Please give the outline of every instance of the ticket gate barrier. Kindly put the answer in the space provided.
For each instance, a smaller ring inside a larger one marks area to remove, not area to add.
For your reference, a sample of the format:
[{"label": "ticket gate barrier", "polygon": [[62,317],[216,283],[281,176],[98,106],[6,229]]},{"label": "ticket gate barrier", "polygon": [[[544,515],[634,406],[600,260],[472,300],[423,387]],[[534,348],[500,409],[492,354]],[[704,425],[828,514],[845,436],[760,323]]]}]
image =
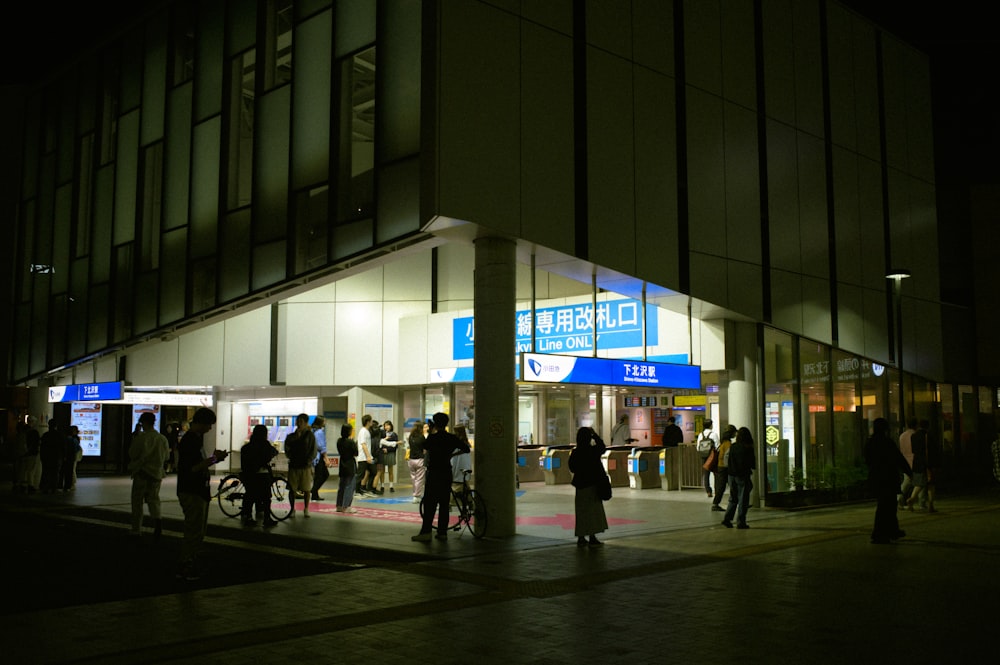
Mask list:
[{"label": "ticket gate barrier", "polygon": [[667,447],[661,449],[659,453],[659,472],[661,485],[661,489],[666,490],[680,490],[680,451],[678,447]]},{"label": "ticket gate barrier", "polygon": [[545,449],[541,460],[545,483],[547,485],[567,484],[571,482],[572,474],[569,468],[569,456],[572,451],[572,446],[553,446]]},{"label": "ticket gate barrier", "polygon": [[518,482],[528,482],[541,481],[545,480],[544,465],[544,455],[545,449],[540,446],[518,447],[516,452],[517,462],[517,470],[516,468]]},{"label": "ticket gate barrier", "polygon": [[632,446],[615,446],[608,448],[602,456],[602,462],[611,481],[612,487],[630,487],[629,476],[628,461],[632,450]]},{"label": "ticket gate barrier", "polygon": [[629,488],[634,489],[648,489],[661,487],[661,480],[659,470],[659,458],[662,448],[657,446],[634,448],[629,456],[628,464],[629,470]]}]

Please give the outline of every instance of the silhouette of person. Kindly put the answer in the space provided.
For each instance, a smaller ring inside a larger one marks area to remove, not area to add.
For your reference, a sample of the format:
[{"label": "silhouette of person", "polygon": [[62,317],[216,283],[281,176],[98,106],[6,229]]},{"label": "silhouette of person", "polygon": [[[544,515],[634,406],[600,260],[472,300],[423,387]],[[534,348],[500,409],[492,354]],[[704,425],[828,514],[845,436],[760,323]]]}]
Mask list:
[{"label": "silhouette of person", "polygon": [[873,424],[873,432],[866,443],[864,451],[865,460],[869,470],[869,485],[876,496],[877,504],[871,539],[872,544],[887,544],[894,540],[905,536],[905,532],[899,529],[897,514],[897,495],[900,485],[900,473],[910,476],[912,472],[908,463],[889,435],[889,422],[883,418],[877,418]]}]

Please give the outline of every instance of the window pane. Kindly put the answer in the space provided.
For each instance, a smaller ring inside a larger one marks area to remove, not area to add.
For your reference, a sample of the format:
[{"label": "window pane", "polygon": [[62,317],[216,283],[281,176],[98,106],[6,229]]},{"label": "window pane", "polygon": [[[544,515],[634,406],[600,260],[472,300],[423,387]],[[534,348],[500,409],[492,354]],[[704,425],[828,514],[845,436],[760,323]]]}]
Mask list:
[{"label": "window pane", "polygon": [[859,387],[863,364],[860,358],[836,350],[832,351],[832,364],[834,368],[833,399],[834,446],[833,467],[830,471],[828,481],[833,488],[845,488],[860,484],[867,478],[867,468],[864,462],[863,447],[867,433],[861,430],[861,419],[858,410],[858,401]]},{"label": "window pane", "polygon": [[220,300],[226,302],[246,295],[249,290],[249,266],[251,249],[250,242],[250,225],[251,216],[250,209],[247,208],[228,215],[222,222],[222,242],[225,249],[220,256]]},{"label": "window pane", "polygon": [[195,39],[194,18],[191,5],[186,2],[175,3],[173,10],[172,27],[173,84],[178,85],[193,78],[195,49]]},{"label": "window pane", "polygon": [[375,49],[371,48],[340,63],[338,167],[337,172],[337,222],[343,222],[373,216],[374,164],[375,76]]},{"label": "window pane", "polygon": [[328,237],[327,227],[328,221],[329,187],[322,186],[304,190],[296,194],[294,208],[295,242],[296,252],[295,273],[300,274],[324,265],[327,261]]},{"label": "window pane", "polygon": [[198,58],[195,63],[196,75],[194,80],[196,87],[196,99],[195,120],[201,121],[221,111],[223,84],[223,68],[218,64],[223,61],[224,19],[224,2],[199,2],[198,19],[198,29],[196,33]]},{"label": "window pane", "polygon": [[231,60],[230,122],[228,142],[228,177],[227,208],[231,210],[251,204],[254,126],[254,95],[255,61],[253,52],[249,51]]},{"label": "window pane", "polygon": [[339,58],[375,42],[376,34],[376,0],[339,0],[336,4],[335,29],[335,42],[336,48],[335,57]]},{"label": "window pane", "polygon": [[824,345],[806,340],[800,340],[800,352],[799,362],[801,367],[800,414],[803,453],[802,480],[803,486],[808,489],[824,487],[823,469],[832,465],[833,459],[831,404],[829,392],[830,386],[830,372],[829,349]]},{"label": "window pane", "polygon": [[257,121],[260,131],[257,135],[256,155],[254,176],[255,197],[254,244],[287,238],[289,147],[290,143],[289,126],[290,88],[286,86],[272,91],[259,100],[257,112]]},{"label": "window pane", "polygon": [[145,150],[143,155],[142,186],[141,248],[139,268],[142,272],[159,268],[159,246],[161,222],[163,173],[163,143],[156,143]]},{"label": "window pane", "polygon": [[802,447],[796,436],[795,401],[799,394],[792,336],[769,328],[765,328],[764,351],[766,386],[764,424],[767,447],[767,468],[770,492],[783,492],[795,489],[796,481],[800,478]]},{"label": "window pane", "polygon": [[293,188],[298,189],[329,179],[331,105],[330,95],[332,66],[330,58],[331,48],[331,12],[328,11],[297,26],[295,39],[296,61],[293,106],[292,156],[293,160]]},{"label": "window pane", "polygon": [[285,84],[292,79],[293,9],[291,0],[268,0],[268,8],[266,44],[266,54],[268,59],[266,71],[265,90]]}]

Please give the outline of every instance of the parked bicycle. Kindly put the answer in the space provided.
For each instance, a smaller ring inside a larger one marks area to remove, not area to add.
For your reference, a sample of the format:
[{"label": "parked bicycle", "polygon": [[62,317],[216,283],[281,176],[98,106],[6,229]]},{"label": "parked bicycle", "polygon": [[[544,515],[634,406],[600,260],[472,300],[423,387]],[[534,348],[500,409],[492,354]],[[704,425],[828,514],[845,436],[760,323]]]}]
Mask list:
[{"label": "parked bicycle", "polygon": [[[472,471],[466,468],[463,472],[463,481],[457,489],[454,483],[451,489],[452,502],[458,509],[458,515],[453,523],[450,512],[448,529],[460,532],[464,526],[477,539],[485,538],[487,525],[487,511],[486,502],[476,490],[470,487],[469,481]],[[423,518],[425,504],[421,501],[420,508],[420,513]],[[433,525],[436,530],[437,527],[438,516],[435,515]]]},{"label": "parked bicycle", "polygon": [[[224,514],[230,517],[239,517],[242,513],[243,502],[246,495],[246,487],[239,474],[234,473],[225,476],[220,480],[218,490],[216,494],[220,508]],[[285,477],[272,473],[272,479],[270,485],[271,496],[270,513],[273,520],[284,521],[291,515],[291,487]]]}]

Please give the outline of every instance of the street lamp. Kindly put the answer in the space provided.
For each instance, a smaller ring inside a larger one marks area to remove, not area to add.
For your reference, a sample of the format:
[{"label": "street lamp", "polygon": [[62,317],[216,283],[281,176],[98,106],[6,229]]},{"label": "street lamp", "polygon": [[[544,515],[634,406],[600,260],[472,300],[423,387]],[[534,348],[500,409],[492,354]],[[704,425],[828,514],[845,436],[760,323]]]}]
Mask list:
[{"label": "street lamp", "polygon": [[903,279],[909,278],[911,274],[908,269],[900,268],[891,268],[886,275],[886,279],[893,279],[893,295],[895,308],[896,344],[896,352],[895,356],[898,374],[898,389],[899,423],[901,430],[905,421],[904,410],[905,402],[903,394],[904,381],[903,368],[902,329],[901,283]]}]

